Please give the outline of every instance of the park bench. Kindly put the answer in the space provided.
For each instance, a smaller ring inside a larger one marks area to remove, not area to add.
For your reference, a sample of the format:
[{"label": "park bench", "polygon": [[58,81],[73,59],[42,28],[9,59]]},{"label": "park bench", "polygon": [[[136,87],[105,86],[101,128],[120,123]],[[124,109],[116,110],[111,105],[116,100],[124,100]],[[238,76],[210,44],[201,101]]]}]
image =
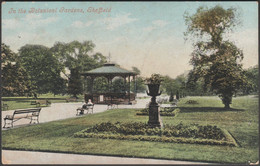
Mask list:
[{"label": "park bench", "polygon": [[4,121],[5,123],[3,129],[4,127],[5,129],[6,123],[7,125],[6,120],[12,121],[9,123],[9,125],[10,123],[13,128],[13,123],[21,119],[29,119],[31,120],[30,123],[31,124],[33,120],[37,120],[38,124],[39,122],[39,116],[41,109],[42,108],[34,108],[30,109],[26,109],[16,110],[13,112],[13,115],[6,115],[6,118],[5,116]]},{"label": "park bench", "polygon": [[119,103],[107,103],[107,109],[113,109],[118,108]]},{"label": "park bench", "polygon": [[107,109],[113,109],[118,108],[118,105],[124,101],[120,99],[113,99],[111,100],[106,101],[107,107]]},{"label": "park bench", "polygon": [[178,100],[177,99],[173,99],[173,102],[170,104],[173,106],[177,106]]},{"label": "park bench", "polygon": [[34,101],[31,101],[31,105],[36,105],[36,107],[40,107],[42,105],[46,105],[47,106],[51,104],[51,102],[47,100],[38,100]]},{"label": "park bench", "polygon": [[46,105],[47,106],[51,104],[51,102],[47,100],[36,100],[36,107],[39,106],[40,107],[42,105]]},{"label": "park bench", "polygon": [[77,98],[68,98],[67,97],[66,102],[77,102],[78,101]]},{"label": "park bench", "polygon": [[8,110],[9,106],[7,104],[3,103],[2,108],[2,110]]},{"label": "park bench", "polygon": [[36,105],[37,104],[36,101],[31,101],[31,105]]},{"label": "park bench", "polygon": [[76,113],[77,117],[79,115],[83,115],[85,110],[86,110],[88,115],[88,113],[92,113],[93,115],[94,104],[84,104],[83,106],[77,109],[77,115]]}]

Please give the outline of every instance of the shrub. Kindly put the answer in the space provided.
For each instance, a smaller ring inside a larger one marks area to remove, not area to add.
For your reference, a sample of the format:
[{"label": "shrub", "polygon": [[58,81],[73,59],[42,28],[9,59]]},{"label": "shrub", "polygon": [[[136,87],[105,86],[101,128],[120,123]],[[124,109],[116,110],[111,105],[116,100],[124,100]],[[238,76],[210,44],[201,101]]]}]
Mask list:
[{"label": "shrub", "polygon": [[188,102],[187,100],[185,104],[199,104],[197,101],[193,100],[188,100]]},{"label": "shrub", "polygon": [[[178,112],[179,114],[180,110],[179,108],[169,107],[163,107],[162,109],[161,107],[160,114],[162,116],[176,116],[177,114]],[[146,109],[143,109],[136,113],[136,115],[149,115],[149,108],[144,108]]]},{"label": "shrub", "polygon": [[159,84],[163,81],[163,77],[159,74],[152,74],[151,77],[145,79],[146,84]]}]

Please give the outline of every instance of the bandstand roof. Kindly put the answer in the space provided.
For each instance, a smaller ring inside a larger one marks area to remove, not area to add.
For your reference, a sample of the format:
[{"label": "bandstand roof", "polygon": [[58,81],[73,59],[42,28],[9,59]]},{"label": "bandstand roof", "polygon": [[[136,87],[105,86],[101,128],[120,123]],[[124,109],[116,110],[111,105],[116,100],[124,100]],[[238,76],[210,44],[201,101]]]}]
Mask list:
[{"label": "bandstand roof", "polygon": [[106,64],[105,64],[101,67],[88,71],[84,73],[82,73],[82,75],[87,76],[106,76],[111,75],[116,76],[114,75],[122,76],[120,75],[128,76],[128,75],[132,76],[137,75],[135,72],[129,71],[120,67],[115,65],[115,64],[108,63]]}]

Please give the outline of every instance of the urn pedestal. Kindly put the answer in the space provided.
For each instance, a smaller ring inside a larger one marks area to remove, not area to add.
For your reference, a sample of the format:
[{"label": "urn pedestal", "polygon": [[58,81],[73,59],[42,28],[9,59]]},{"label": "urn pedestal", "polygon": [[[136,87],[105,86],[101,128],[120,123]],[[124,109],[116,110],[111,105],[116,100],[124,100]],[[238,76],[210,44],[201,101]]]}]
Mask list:
[{"label": "urn pedestal", "polygon": [[163,126],[162,119],[161,121],[160,114],[160,108],[158,104],[157,105],[150,103],[149,108],[149,118],[148,125],[153,128],[156,127],[162,128]]},{"label": "urn pedestal", "polygon": [[157,102],[156,104],[156,96],[162,95],[161,94],[161,92],[159,92],[159,88],[160,84],[148,84],[149,92],[146,93],[150,96],[152,96],[151,101],[149,104],[149,118],[148,125],[153,128],[156,127],[162,128],[163,126],[162,119],[161,121],[160,114],[160,108],[158,104]]}]

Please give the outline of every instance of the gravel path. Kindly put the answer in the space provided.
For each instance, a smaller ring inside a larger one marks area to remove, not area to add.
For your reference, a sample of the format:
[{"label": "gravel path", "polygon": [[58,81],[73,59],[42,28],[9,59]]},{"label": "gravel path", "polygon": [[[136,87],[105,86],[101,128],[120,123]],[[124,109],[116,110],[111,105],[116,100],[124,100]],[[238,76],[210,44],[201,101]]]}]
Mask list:
[{"label": "gravel path", "polygon": [[[79,102],[75,103],[52,103],[50,107],[42,107],[39,118],[39,122],[42,123],[58,120],[65,119],[69,118],[76,117],[76,109],[84,104],[83,102]],[[136,104],[132,105],[119,105],[118,108],[145,108],[147,103],[149,103],[150,99],[148,98],[146,99],[138,99]],[[107,105],[101,105],[97,104],[94,106],[94,110],[93,113],[98,113],[103,112],[107,110]],[[28,119],[22,119],[14,123],[14,127],[21,127],[27,125],[29,125],[28,124],[30,120]],[[2,111],[2,118],[4,118],[7,115],[12,115],[14,110],[9,110],[11,111]],[[4,122],[3,119],[2,120],[2,129],[5,130],[3,127],[4,126]]]},{"label": "gravel path", "polygon": [[20,151],[2,150],[2,160],[4,164],[121,164],[174,164],[196,164],[203,165],[209,163],[193,162],[184,161],[166,160],[149,159],[139,158],[116,157],[107,156],[87,155],[56,153],[38,152]]}]

